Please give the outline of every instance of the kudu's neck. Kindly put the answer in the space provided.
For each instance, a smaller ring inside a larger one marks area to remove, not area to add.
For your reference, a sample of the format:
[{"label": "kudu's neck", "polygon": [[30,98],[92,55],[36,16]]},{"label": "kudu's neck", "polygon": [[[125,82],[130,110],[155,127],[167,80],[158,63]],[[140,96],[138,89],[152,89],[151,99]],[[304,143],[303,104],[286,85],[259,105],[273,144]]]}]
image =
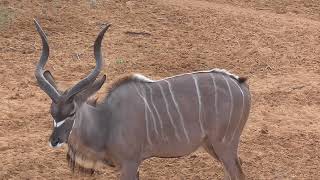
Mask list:
[{"label": "kudu's neck", "polygon": [[76,116],[75,122],[70,135],[70,142],[75,148],[80,149],[86,149],[87,152],[93,152],[97,153],[105,151],[105,148],[108,142],[109,131],[108,118],[111,114],[107,109],[106,105],[98,104],[94,106],[85,103],[80,106]]},{"label": "kudu's neck", "polygon": [[105,106],[98,104],[95,107],[86,103],[78,107],[74,124],[68,140],[68,152],[67,159],[72,170],[76,165],[83,168],[91,170],[95,168],[97,164],[102,161],[104,162],[106,158],[105,158],[108,152],[106,151],[109,137],[109,127],[108,116],[110,116]]}]

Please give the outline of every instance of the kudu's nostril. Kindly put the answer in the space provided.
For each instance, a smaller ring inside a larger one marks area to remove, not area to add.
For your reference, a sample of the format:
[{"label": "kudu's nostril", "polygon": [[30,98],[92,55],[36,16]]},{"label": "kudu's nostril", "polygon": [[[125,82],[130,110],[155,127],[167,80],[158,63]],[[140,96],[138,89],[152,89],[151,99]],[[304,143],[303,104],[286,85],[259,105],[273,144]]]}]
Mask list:
[{"label": "kudu's nostril", "polygon": [[51,145],[54,147],[58,145],[59,143],[59,139],[56,139],[51,141]]}]

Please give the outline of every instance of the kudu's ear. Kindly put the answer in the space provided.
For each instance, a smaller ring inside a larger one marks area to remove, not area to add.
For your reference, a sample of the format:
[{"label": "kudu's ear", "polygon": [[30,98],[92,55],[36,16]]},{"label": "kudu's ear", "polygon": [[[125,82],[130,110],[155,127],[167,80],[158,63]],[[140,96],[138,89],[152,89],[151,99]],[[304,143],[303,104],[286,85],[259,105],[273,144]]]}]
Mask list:
[{"label": "kudu's ear", "polygon": [[77,95],[76,94],[77,99],[83,102],[87,100],[90,96],[94,95],[102,86],[104,83],[106,79],[106,75],[103,75],[101,78],[97,79],[92,83],[85,89],[82,91]]},{"label": "kudu's ear", "polygon": [[49,73],[51,72],[47,70],[44,72],[44,76],[49,83],[56,89],[57,89],[57,87],[54,79],[51,73]]}]

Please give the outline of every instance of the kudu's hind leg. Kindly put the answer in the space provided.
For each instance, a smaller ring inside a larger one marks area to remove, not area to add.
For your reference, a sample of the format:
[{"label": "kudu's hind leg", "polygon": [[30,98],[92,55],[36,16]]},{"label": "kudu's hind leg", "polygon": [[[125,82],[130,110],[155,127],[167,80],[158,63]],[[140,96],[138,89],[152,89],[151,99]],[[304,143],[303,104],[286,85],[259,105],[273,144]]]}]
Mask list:
[{"label": "kudu's hind leg", "polygon": [[123,163],[122,162],[120,173],[120,180],[139,180],[139,170],[138,172],[139,163],[135,162],[129,162],[131,161]]},{"label": "kudu's hind leg", "polygon": [[240,162],[237,153],[237,148],[232,147],[228,146],[223,143],[212,143],[206,142],[204,146],[205,150],[213,157],[218,160],[223,164],[225,176],[224,180],[245,180],[245,176],[242,170]]},{"label": "kudu's hind leg", "polygon": [[230,180],[245,180],[245,176],[242,170],[241,166],[237,157],[233,157],[235,158],[222,158],[221,162],[223,163],[225,175],[225,179]]},{"label": "kudu's hind leg", "polygon": [[215,152],[213,148],[213,147],[210,142],[209,143],[207,139],[206,139],[204,144],[203,147],[206,151],[208,153],[214,158],[217,160],[219,160],[216,153]]}]

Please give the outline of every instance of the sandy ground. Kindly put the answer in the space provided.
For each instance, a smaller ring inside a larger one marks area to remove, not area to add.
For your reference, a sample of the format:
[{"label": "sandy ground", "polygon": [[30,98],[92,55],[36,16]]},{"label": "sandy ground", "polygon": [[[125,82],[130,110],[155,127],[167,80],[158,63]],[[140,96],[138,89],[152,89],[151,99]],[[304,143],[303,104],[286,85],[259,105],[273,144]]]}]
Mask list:
[{"label": "sandy ground", "polygon": [[[319,179],[320,175],[320,48],[320,2],[316,0],[202,0],[135,0],[131,1],[119,0],[97,0],[95,4],[88,0],[51,1],[27,0],[12,1],[0,0],[0,162],[0,179],[86,179],[90,177],[71,174],[65,161],[66,147],[56,150],[48,148],[48,137],[51,132],[52,123],[49,111],[50,100],[37,86],[33,73],[40,54],[41,42],[35,31],[32,18],[38,18],[48,36],[51,49],[50,61],[47,67],[51,70],[58,81],[60,87],[67,88],[86,75],[94,66],[92,44],[103,23],[113,23],[103,42],[105,62],[104,71],[107,75],[109,83],[121,75],[132,72],[139,72],[156,79],[181,73],[214,68],[225,68],[236,74],[249,77],[249,83],[253,97],[252,111],[246,127],[243,133],[239,153],[243,161],[243,169],[249,179]],[[144,162],[140,169],[140,179],[222,179],[223,170],[220,164],[200,149],[192,155],[175,159],[151,159]],[[107,168],[97,172],[91,179],[116,179],[119,173]],[[103,90],[98,93],[101,98],[105,94]],[[143,33],[138,35],[129,32]]]}]

